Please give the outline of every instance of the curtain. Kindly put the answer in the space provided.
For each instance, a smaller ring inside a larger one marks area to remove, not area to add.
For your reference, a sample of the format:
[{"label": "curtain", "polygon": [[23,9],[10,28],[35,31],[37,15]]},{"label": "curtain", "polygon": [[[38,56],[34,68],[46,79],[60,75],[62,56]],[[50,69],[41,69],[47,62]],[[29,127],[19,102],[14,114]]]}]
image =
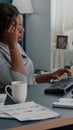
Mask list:
[{"label": "curtain", "polygon": [[69,30],[73,29],[73,0],[64,0],[63,14],[63,32],[69,31]]},{"label": "curtain", "polygon": [[[71,50],[72,49],[73,51],[73,44],[72,46],[73,40],[73,0],[51,0],[51,47],[56,47],[56,36],[59,35],[67,35],[68,37],[68,41],[67,48]],[[65,61],[64,65],[73,65],[73,53],[71,54],[72,53],[68,54],[70,53],[64,55],[65,57]],[[57,60],[57,55],[54,54],[53,57],[54,55],[53,59],[55,59],[54,66],[55,67],[59,66],[60,65],[61,67],[61,64],[58,59],[57,64],[56,66],[55,66],[56,58]],[[63,60],[63,55],[62,57],[62,62]]]},{"label": "curtain", "polygon": [[62,34],[62,4],[63,0],[51,0],[51,38],[52,42],[55,42],[56,40],[56,35],[61,34]]},{"label": "curtain", "polygon": [[73,28],[73,0],[51,0],[51,40],[52,42],[56,42],[56,35],[60,35],[66,33],[64,32],[68,31]]}]

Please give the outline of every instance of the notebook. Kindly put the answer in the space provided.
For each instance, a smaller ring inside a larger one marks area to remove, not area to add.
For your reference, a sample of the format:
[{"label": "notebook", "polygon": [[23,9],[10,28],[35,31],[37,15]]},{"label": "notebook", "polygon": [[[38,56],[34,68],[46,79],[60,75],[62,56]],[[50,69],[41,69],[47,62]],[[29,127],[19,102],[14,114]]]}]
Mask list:
[{"label": "notebook", "polygon": [[54,108],[55,107],[59,107],[68,108],[73,108],[73,99],[71,98],[60,98],[52,104]]}]

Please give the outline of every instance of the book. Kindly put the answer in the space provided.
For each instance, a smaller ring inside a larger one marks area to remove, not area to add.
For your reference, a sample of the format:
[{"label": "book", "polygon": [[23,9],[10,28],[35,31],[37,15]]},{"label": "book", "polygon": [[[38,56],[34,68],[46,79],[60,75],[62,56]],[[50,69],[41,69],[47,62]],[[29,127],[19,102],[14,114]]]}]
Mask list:
[{"label": "book", "polygon": [[71,98],[60,98],[52,104],[54,108],[55,107],[59,107],[68,108],[73,108],[73,99]]},{"label": "book", "polygon": [[5,105],[1,107],[0,108],[1,110],[9,115],[14,118],[20,121],[35,120],[41,120],[45,119],[52,118],[60,117],[60,114],[56,112],[51,110],[46,107],[36,103],[34,101],[30,101],[30,102],[21,103],[9,105]]}]

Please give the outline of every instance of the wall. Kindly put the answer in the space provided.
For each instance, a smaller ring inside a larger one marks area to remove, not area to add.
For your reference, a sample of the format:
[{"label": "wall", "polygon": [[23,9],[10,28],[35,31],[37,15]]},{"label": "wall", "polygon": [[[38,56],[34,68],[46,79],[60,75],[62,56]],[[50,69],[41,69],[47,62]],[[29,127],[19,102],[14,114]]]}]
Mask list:
[{"label": "wall", "polygon": [[50,42],[51,44],[50,40],[52,39],[50,37],[51,33],[50,35],[51,31],[50,32],[51,25],[50,27],[51,23],[51,19],[50,16],[51,12],[49,11],[51,11],[50,7],[51,9],[51,4],[50,0],[32,0],[33,3],[34,13],[26,16],[26,51],[29,56],[32,60],[34,64],[34,68],[37,69],[41,69],[49,71],[50,69]]},{"label": "wall", "polygon": [[[51,31],[50,26],[51,28],[50,24],[51,26],[50,20],[51,22],[50,13],[51,9],[50,9],[51,7],[50,0],[32,0],[33,4],[34,12],[33,14],[29,15],[26,16],[26,51],[29,56],[32,60],[34,64],[34,68],[37,69],[41,69],[49,71],[50,69],[50,42],[51,44],[50,39],[50,29]],[[12,0],[0,0],[0,2],[12,2]]]}]

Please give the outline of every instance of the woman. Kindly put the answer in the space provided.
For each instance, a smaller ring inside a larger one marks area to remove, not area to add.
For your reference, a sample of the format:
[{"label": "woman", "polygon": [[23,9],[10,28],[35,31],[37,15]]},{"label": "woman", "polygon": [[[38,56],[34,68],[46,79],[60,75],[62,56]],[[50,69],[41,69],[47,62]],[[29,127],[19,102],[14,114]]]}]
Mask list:
[{"label": "woman", "polygon": [[11,83],[12,81],[19,80],[25,80],[27,79],[28,84],[32,84],[36,82],[39,83],[47,82],[51,79],[55,79],[59,78],[62,74],[67,73],[68,76],[71,76],[71,73],[66,69],[60,69],[53,73],[41,75],[38,75],[35,79],[34,74],[33,64],[32,62],[28,56],[26,55],[24,51],[18,43],[18,41],[20,41],[22,39],[24,31],[25,31],[22,26],[22,18],[17,8],[10,4],[6,3],[0,3],[0,75],[0,82],[6,85]]}]

